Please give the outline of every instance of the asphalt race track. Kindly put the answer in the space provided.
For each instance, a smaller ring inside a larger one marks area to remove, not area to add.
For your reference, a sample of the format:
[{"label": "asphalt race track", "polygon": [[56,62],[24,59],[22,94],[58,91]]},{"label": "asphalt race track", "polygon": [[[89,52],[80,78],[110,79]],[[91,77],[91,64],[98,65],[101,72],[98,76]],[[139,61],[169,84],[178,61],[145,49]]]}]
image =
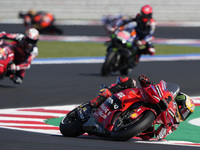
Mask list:
[{"label": "asphalt race track", "polygon": [[[108,85],[116,81],[117,76],[121,74],[117,72],[108,77],[101,77],[100,73],[101,65],[103,64],[68,64],[58,65],[32,65],[32,68],[25,73],[27,73],[25,77],[23,85],[15,85],[8,79],[2,80],[0,84],[0,94],[2,99],[1,103],[0,108],[8,108],[38,106],[49,106],[56,105],[75,104],[79,104],[95,97],[99,89],[100,84],[104,83]],[[141,62],[128,76],[137,80],[137,77],[141,74],[146,74],[154,83],[158,83],[162,79],[168,82],[174,82],[179,84],[182,91],[192,96],[196,96],[199,95],[200,90],[200,80],[199,76],[200,72],[198,68],[200,65],[200,61],[175,61],[171,62]]]},{"label": "asphalt race track", "polygon": [[[104,82],[108,84],[114,82],[119,74],[117,73],[109,77],[101,77],[100,72],[101,64],[76,64],[72,65],[33,65],[31,70],[27,71],[26,77],[23,84],[19,86],[12,84],[10,80],[5,80],[0,83],[1,108],[40,106],[51,106],[55,105],[78,104],[91,99],[95,97],[100,84]],[[172,150],[179,149],[180,146],[176,146],[158,145],[134,143],[134,141],[122,142],[107,141],[103,139],[85,137],[77,138],[67,138],[59,136],[55,136],[19,131],[3,129],[0,129],[0,144],[3,149],[18,149],[22,150],[29,149],[61,149],[65,148],[70,149],[88,149],[86,150],[95,149],[111,149],[109,148],[121,149],[125,148],[128,149],[132,148],[145,150],[147,146],[149,150],[170,148]],[[139,74],[147,74],[155,83],[162,79],[166,81],[179,83],[183,91],[191,95],[198,95],[199,91],[199,86],[200,80],[198,67],[200,63],[199,61],[189,61],[187,62],[163,62],[157,63],[155,62],[141,63],[131,72],[130,77],[137,78]],[[189,149],[198,149],[194,147],[182,147],[183,150]]]},{"label": "asphalt race track", "polygon": [[[15,85],[8,79],[0,81],[0,96],[1,94],[0,108],[14,108],[23,107],[46,106],[73,104],[78,104],[90,100],[95,97],[101,83],[109,84],[116,81],[116,77],[120,74],[115,73],[108,77],[101,77],[100,72],[101,66],[102,64],[65,64],[61,65],[32,65],[31,69],[27,71],[23,85]],[[58,136],[21,131],[5,129],[0,129],[0,145],[2,150],[53,150],[58,149],[79,150],[106,150],[114,149],[118,150],[125,149],[130,150],[128,149],[153,150],[157,149],[184,150],[199,149],[199,147],[175,146],[167,145],[151,144],[137,143],[132,140],[125,142],[119,142],[93,137],[82,136],[78,138],[69,138]],[[200,61],[174,61],[170,62],[142,62],[130,73],[129,77],[136,79],[141,74],[145,74],[149,76],[154,83],[156,83],[163,79],[168,82],[175,82],[179,84],[182,91],[192,96],[198,96],[200,92],[200,77],[199,79],[200,70],[198,69],[200,65]],[[7,31],[11,31],[4,26],[3,26]],[[21,26],[18,30],[22,31]],[[167,29],[164,34],[167,34]],[[185,35],[181,36],[185,38]]]},{"label": "asphalt race track", "polygon": [[[200,36],[199,27],[157,27],[155,31],[155,37],[158,38],[165,38],[184,39],[199,39]],[[86,36],[84,35],[91,36],[107,36],[105,32],[104,27],[100,25],[95,26],[93,25],[57,25],[59,28],[63,30],[63,34],[65,35],[74,36],[72,35]],[[0,31],[5,31],[9,33],[24,33],[25,31],[25,27],[20,24],[0,24]]]}]

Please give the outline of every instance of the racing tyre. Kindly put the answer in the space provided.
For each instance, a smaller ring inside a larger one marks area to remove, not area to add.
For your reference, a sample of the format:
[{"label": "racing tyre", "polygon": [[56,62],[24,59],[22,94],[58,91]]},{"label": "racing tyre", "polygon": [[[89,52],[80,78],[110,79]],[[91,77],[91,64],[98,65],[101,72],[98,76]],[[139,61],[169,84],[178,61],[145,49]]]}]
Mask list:
[{"label": "racing tyre", "polygon": [[[124,121],[123,121],[122,125],[120,121],[117,121],[121,119],[119,118],[115,123],[114,128],[111,132],[111,137],[113,140],[120,141],[124,141],[128,140],[133,137],[137,135],[145,130],[149,127],[150,127],[153,122],[154,122],[155,118],[156,118],[154,113],[150,111],[147,111],[140,115],[138,120],[133,120],[132,122]],[[120,126],[119,124],[120,122]]]},{"label": "racing tyre", "polygon": [[120,70],[121,75],[128,75],[128,68],[125,68],[123,69]]},{"label": "racing tyre", "polygon": [[83,123],[79,118],[75,118],[67,117],[67,114],[60,123],[60,131],[63,136],[72,137],[76,137],[82,135],[84,132],[82,128]]},{"label": "racing tyre", "polygon": [[110,54],[109,52],[104,63],[102,67],[102,68],[101,72],[102,76],[106,76],[112,71],[115,69],[114,66],[115,62],[116,64],[116,59],[117,53],[115,51],[111,51]]}]

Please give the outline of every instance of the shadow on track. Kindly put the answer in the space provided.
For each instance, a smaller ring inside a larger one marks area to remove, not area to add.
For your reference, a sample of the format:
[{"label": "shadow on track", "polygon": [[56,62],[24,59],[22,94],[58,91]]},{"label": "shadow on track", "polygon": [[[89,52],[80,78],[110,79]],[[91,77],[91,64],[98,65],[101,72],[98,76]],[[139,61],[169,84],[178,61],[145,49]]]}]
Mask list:
[{"label": "shadow on track", "polygon": [[0,88],[3,88],[1,89],[6,88],[17,88],[15,86],[3,85],[0,84]]}]

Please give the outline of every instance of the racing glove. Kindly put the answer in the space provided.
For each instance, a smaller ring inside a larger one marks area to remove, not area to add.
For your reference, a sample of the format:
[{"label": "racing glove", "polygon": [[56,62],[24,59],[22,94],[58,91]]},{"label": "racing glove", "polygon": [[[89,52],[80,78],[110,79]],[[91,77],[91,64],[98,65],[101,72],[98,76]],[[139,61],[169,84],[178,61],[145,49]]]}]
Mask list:
[{"label": "racing glove", "polygon": [[16,36],[16,40],[19,42],[23,39],[24,35],[22,34],[17,34]]},{"label": "racing glove", "polygon": [[5,34],[7,33],[5,31],[1,31],[3,32],[0,32],[0,35]]},{"label": "racing glove", "polygon": [[146,41],[142,40],[138,40],[136,43],[138,47],[142,46],[146,44]]},{"label": "racing glove", "polygon": [[2,39],[2,38],[6,33],[7,32],[3,31],[1,32],[0,33],[0,39]]},{"label": "racing glove", "polygon": [[143,87],[147,87],[151,84],[153,84],[146,75],[140,75],[138,78],[139,81],[141,86]]},{"label": "racing glove", "polygon": [[154,55],[156,51],[154,47],[150,47],[149,49],[148,47],[148,52],[150,55]]}]

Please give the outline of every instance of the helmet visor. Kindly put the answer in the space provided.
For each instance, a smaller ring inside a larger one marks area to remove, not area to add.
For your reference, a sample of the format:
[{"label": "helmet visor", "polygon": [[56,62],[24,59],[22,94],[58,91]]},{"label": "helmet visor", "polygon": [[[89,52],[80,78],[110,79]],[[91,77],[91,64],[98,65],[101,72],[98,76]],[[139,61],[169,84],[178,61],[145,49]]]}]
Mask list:
[{"label": "helmet visor", "polygon": [[152,17],[152,13],[147,14],[142,12],[141,11],[141,15],[142,19],[151,19]]},{"label": "helmet visor", "polygon": [[32,44],[32,45],[37,43],[37,40],[33,40],[27,37],[25,38],[27,39],[25,39],[28,44]]},{"label": "helmet visor", "polygon": [[33,50],[33,46],[37,43],[37,40],[32,40],[28,38],[26,38],[24,42],[24,46],[26,51],[29,53]]},{"label": "helmet visor", "polygon": [[182,120],[186,120],[191,114],[191,111],[189,110],[185,107],[181,109],[180,108],[180,112]]}]

